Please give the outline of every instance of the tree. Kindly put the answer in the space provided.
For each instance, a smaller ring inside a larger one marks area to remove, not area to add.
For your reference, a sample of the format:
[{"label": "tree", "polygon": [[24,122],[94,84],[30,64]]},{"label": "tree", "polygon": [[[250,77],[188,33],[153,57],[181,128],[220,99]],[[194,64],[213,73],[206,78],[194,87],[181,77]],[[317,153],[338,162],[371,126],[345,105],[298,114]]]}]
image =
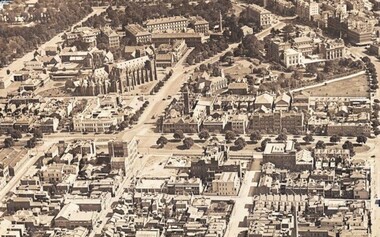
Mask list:
[{"label": "tree", "polygon": [[116,130],[117,126],[116,128],[116,125],[112,125],[109,127],[109,131],[113,131],[112,132]]},{"label": "tree", "polygon": [[33,133],[33,137],[38,139],[42,139],[43,137],[43,132],[42,134],[41,130],[37,129],[34,129]]},{"label": "tree", "polygon": [[14,144],[15,143],[13,138],[11,137],[9,138],[5,138],[4,142],[4,146],[7,148],[12,147]]},{"label": "tree", "polygon": [[324,141],[319,140],[316,144],[315,148],[318,149],[325,149],[326,147],[326,143],[325,145]]},{"label": "tree", "polygon": [[119,125],[119,129],[122,130],[126,129],[128,127],[129,123],[126,121],[122,121]]},{"label": "tree", "polygon": [[343,149],[347,149],[350,150],[350,154],[352,157],[355,153],[354,151],[354,147],[352,143],[353,142],[348,141],[346,141],[342,146]]},{"label": "tree", "polygon": [[286,135],[283,133],[282,133],[278,135],[276,139],[278,141],[286,141],[287,139],[287,135]]},{"label": "tree", "polygon": [[292,78],[296,80],[302,80],[303,78],[303,73],[297,70],[295,70],[292,75]]},{"label": "tree", "polygon": [[314,139],[312,135],[310,134],[306,135],[304,138],[303,136],[303,140],[307,143],[311,143],[310,142],[314,141]]},{"label": "tree", "polygon": [[27,147],[30,148],[34,148],[35,147],[37,143],[37,139],[34,137],[30,138],[27,142]]},{"label": "tree", "polygon": [[202,130],[198,135],[199,138],[203,140],[207,140],[210,136],[210,135],[207,130]]},{"label": "tree", "polygon": [[312,64],[307,64],[306,68],[306,72],[313,75],[317,73],[318,73],[318,68],[316,64],[314,63],[310,63]]},{"label": "tree", "polygon": [[363,135],[358,135],[360,136],[357,136],[356,142],[361,144],[365,144],[367,140],[367,137]]},{"label": "tree", "polygon": [[285,38],[286,42],[288,40],[291,33],[295,32],[295,27],[293,25],[289,24],[288,24],[283,28],[283,32],[285,33]]},{"label": "tree", "polygon": [[183,140],[183,144],[186,149],[190,149],[194,144],[194,142],[192,138],[190,137],[188,137]]},{"label": "tree", "polygon": [[160,136],[156,142],[156,144],[160,146],[160,147],[164,147],[168,142],[168,139],[166,137],[162,136],[161,137]]},{"label": "tree", "polygon": [[327,80],[327,78],[326,74],[322,72],[318,72],[317,75],[316,81],[318,82],[322,82],[326,80]]},{"label": "tree", "polygon": [[299,142],[298,143],[296,139],[292,140],[294,141],[294,146],[297,151],[299,151],[303,148],[301,148],[301,144]]},{"label": "tree", "polygon": [[236,138],[236,136],[235,132],[231,131],[227,131],[225,135],[225,139],[229,142],[230,142]]},{"label": "tree", "polygon": [[330,137],[330,142],[335,143],[340,142],[341,138],[341,137],[337,135],[334,135]]},{"label": "tree", "polygon": [[260,133],[256,131],[250,134],[250,140],[253,142],[257,142],[257,141],[262,139],[262,137]]},{"label": "tree", "polygon": [[184,138],[184,134],[182,130],[176,130],[174,134],[173,133],[173,137],[177,140],[182,140]]},{"label": "tree", "polygon": [[246,146],[246,142],[244,138],[240,137],[236,139],[234,143],[234,145],[238,148],[236,149],[241,150]]},{"label": "tree", "polygon": [[267,144],[267,143],[271,141],[271,139],[268,138],[264,139],[261,143],[261,151],[264,151]]},{"label": "tree", "polygon": [[16,140],[19,139],[23,138],[22,137],[22,133],[20,131],[16,130],[11,130],[10,133],[11,137]]}]

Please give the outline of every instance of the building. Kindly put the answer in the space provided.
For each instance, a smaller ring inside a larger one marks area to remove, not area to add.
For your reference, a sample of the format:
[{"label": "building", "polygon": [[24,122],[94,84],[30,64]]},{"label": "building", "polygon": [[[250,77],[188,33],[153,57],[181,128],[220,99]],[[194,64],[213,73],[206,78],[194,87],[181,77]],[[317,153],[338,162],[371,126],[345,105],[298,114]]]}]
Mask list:
[{"label": "building", "polygon": [[363,16],[348,15],[346,16],[330,16],[328,19],[328,28],[331,32],[333,34],[342,38],[347,39],[351,43],[357,45],[362,45],[371,44],[374,30],[374,26],[376,21]]},{"label": "building", "polygon": [[40,129],[41,132],[44,133],[53,133],[58,131],[59,121],[57,118],[53,117],[46,117],[42,119],[33,127]]},{"label": "building", "polygon": [[171,67],[175,65],[182,57],[186,52],[188,48],[185,42],[185,40],[181,40],[179,41],[175,41],[170,44],[162,44],[157,48],[156,53],[156,65],[159,67]]},{"label": "building", "polygon": [[371,127],[369,123],[346,123],[332,122],[332,121],[327,124],[327,135],[329,136],[333,135],[348,136],[356,136],[363,135],[369,137],[371,134]]},{"label": "building", "polygon": [[205,20],[201,17],[197,16],[190,20],[190,27],[193,28],[195,33],[200,33],[207,34],[209,31],[209,22]]},{"label": "building", "polygon": [[290,42],[286,42],[281,38],[272,38],[269,43],[267,52],[266,57],[268,60],[280,63],[281,61],[282,63],[284,51],[292,47]]},{"label": "building", "polygon": [[228,92],[231,94],[245,95],[248,94],[248,84],[244,82],[233,82],[228,85]]},{"label": "building", "polygon": [[231,127],[232,131],[233,131],[239,134],[245,134],[248,126],[248,116],[245,114],[237,114],[231,116],[228,121],[231,123]]},{"label": "building", "polygon": [[74,42],[79,41],[83,43],[85,43],[90,47],[96,47],[97,42],[96,37],[100,34],[100,30],[91,28],[89,27],[78,27],[69,32],[70,33],[65,33],[63,37],[64,37],[66,45],[67,45],[71,46]]},{"label": "building", "polygon": [[296,152],[294,145],[295,145],[293,141],[287,141],[285,142],[268,142],[265,147],[265,149],[263,153],[263,163],[270,163],[274,164],[277,168],[283,168],[294,169],[295,166],[295,162]]},{"label": "building", "polygon": [[0,151],[0,177],[5,177],[3,178],[8,179],[11,177],[15,176],[18,172],[21,165],[25,160],[25,159],[29,157],[29,153],[27,149],[17,150],[16,150],[12,148],[5,148]]},{"label": "building", "polygon": [[111,159],[111,169],[116,170],[122,170],[126,174],[130,166],[135,160],[138,156],[137,146],[137,142],[134,138],[132,140],[128,142],[120,141],[112,141],[108,142],[108,149],[109,155]]},{"label": "building", "polygon": [[110,92],[121,92],[128,91],[135,88],[135,86],[143,84],[157,79],[156,62],[153,55],[149,56],[145,56],[115,63],[115,64],[110,65],[110,71],[109,75],[110,83]]},{"label": "building", "polygon": [[151,19],[146,21],[145,24],[146,27],[149,32],[159,31],[160,32],[164,32],[169,30],[178,32],[183,31],[187,28],[188,24],[188,19],[184,17],[180,16],[175,16],[173,17],[167,17],[155,19]]},{"label": "building", "polygon": [[324,58],[328,60],[332,60],[341,58],[345,57],[345,47],[343,39],[336,39],[332,40],[327,40],[327,41],[322,43],[319,45],[320,49],[320,52]]},{"label": "building", "polygon": [[98,109],[92,113],[88,111],[82,112],[84,113],[79,114],[73,118],[73,127],[74,131],[85,132],[104,132],[109,131],[110,127],[113,126],[117,126],[118,122],[118,118],[114,116],[114,111],[110,110],[102,110]]},{"label": "building", "polygon": [[102,30],[103,35],[106,37],[107,41],[108,47],[112,49],[119,48],[120,46],[120,39],[119,35],[115,31],[108,27],[107,27]]},{"label": "building", "polygon": [[91,228],[95,225],[97,214],[96,216],[96,212],[89,212],[81,211],[79,205],[73,203],[69,203],[64,206],[57,215],[54,219],[54,225],[55,227],[72,229],[79,227]]},{"label": "building", "polygon": [[292,48],[290,48],[285,50],[284,49],[284,54],[283,63],[287,68],[290,67],[295,67],[299,66],[302,62],[301,59],[302,55],[303,54]]},{"label": "building", "polygon": [[189,194],[198,195],[202,194],[203,190],[202,180],[198,178],[193,178],[183,177],[177,176],[177,177],[173,176],[170,178],[167,184],[167,193],[173,195],[180,195]]},{"label": "building", "polygon": [[251,14],[250,15],[254,20],[255,23],[258,24],[259,27],[266,28],[272,26],[275,22],[273,14],[269,11],[262,7],[251,3],[247,9],[247,14]]},{"label": "building", "polygon": [[313,16],[319,15],[319,5],[318,3],[313,1],[313,0],[308,1],[300,0],[302,1],[297,1],[296,10],[297,15],[301,18],[304,19],[308,20],[312,20]]},{"label": "building", "polygon": [[282,94],[276,98],[275,102],[274,103],[276,112],[277,111],[281,110],[284,111],[288,111],[290,109],[291,101],[291,97],[285,93]]},{"label": "building", "polygon": [[240,186],[240,179],[237,172],[223,172],[215,175],[215,179],[212,182],[212,192],[218,195],[223,196],[237,196],[239,192]]},{"label": "building", "polygon": [[72,165],[61,163],[55,163],[57,164],[52,164],[45,167],[41,170],[42,175],[41,177],[41,181],[52,183],[59,183],[63,181],[67,176],[72,175],[77,175],[80,168],[76,165]]},{"label": "building", "polygon": [[162,128],[162,132],[165,133],[173,133],[178,130],[182,130],[185,133],[194,133],[199,132],[201,124],[201,120],[192,118],[193,117],[186,116],[184,117],[176,117],[168,118],[163,121]]},{"label": "building", "polygon": [[134,43],[139,45],[140,44],[147,44],[151,42],[152,40],[152,34],[140,25],[136,24],[130,24],[125,27],[126,32],[126,36],[131,38]]},{"label": "building", "polygon": [[297,37],[292,40],[292,47],[299,52],[301,52],[303,56],[307,56],[313,53],[314,47],[314,43],[313,39],[309,37],[304,36],[302,37]]},{"label": "building", "polygon": [[304,116],[302,112],[294,112],[296,111],[285,112],[280,110],[273,113],[255,113],[250,116],[250,121],[249,128],[252,130],[267,133],[279,133],[284,131],[288,132],[292,134],[301,134],[304,130]]},{"label": "building", "polygon": [[171,42],[184,40],[187,46],[190,47],[194,47],[198,44],[202,43],[202,38],[200,34],[196,33],[184,33],[180,32],[182,33],[156,33],[152,35],[152,43],[157,47],[162,44],[170,44]]},{"label": "building", "polygon": [[261,109],[259,108],[264,107],[270,111],[272,111],[273,106],[274,98],[273,96],[267,93],[263,93],[263,94],[257,96],[255,100],[255,109]]}]

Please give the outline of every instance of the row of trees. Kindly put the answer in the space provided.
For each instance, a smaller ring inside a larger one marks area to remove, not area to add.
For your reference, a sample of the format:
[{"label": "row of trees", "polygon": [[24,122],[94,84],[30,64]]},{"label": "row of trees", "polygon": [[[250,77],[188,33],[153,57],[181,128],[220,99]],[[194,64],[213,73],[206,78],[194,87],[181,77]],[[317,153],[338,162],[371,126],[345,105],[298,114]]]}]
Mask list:
[{"label": "row of trees", "polygon": [[[167,16],[200,16],[209,22],[211,26],[217,25],[219,21],[219,12],[221,12],[224,18],[227,18],[229,10],[232,9],[232,4],[229,0],[211,1],[207,2],[203,1],[196,5],[188,3],[190,1],[175,1],[171,2],[170,7],[166,4],[147,4],[134,2],[123,0],[113,1],[113,5],[116,5],[118,9],[125,6],[124,11],[110,8],[107,11],[107,18],[112,22],[110,26],[116,27],[120,25],[124,26],[129,24],[136,23],[141,24],[148,19],[150,19]],[[85,23],[88,26],[98,27],[106,24],[103,16],[95,16]]]},{"label": "row of trees", "polygon": [[196,64],[201,62],[219,53],[228,48],[228,44],[225,40],[222,40],[218,41],[210,41],[206,43],[202,44],[198,44],[194,49],[188,56],[186,60],[186,62],[190,65]]},{"label": "row of trees", "polygon": [[29,27],[10,27],[6,25],[0,25],[0,66],[3,67],[8,64],[14,59],[20,57],[25,54],[25,53],[34,49],[39,45],[49,40],[59,32],[66,30],[70,26],[77,22],[91,12],[93,10],[88,7],[78,7],[77,4],[70,3],[70,1],[60,1],[56,6],[57,8],[49,6],[45,14],[44,20],[39,22],[35,26]]},{"label": "row of trees", "polygon": [[[4,142],[4,147],[8,148],[14,146],[15,142],[16,141],[22,138],[22,134],[20,131],[13,129],[9,129],[6,133],[10,136],[6,138],[5,137],[3,144]],[[30,148],[34,148],[36,145],[38,140],[43,138],[43,133],[38,129],[34,129],[33,132],[33,137],[30,138],[27,142],[27,147]]]}]

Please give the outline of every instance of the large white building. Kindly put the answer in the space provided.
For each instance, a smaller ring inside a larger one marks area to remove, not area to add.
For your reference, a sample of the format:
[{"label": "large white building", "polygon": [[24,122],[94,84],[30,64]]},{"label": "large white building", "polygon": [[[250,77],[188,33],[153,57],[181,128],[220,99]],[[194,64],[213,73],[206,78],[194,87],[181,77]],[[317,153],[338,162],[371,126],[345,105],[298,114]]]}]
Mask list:
[{"label": "large white building", "polygon": [[215,178],[212,182],[212,192],[218,194],[216,195],[230,196],[234,196],[238,195],[240,187],[240,180],[237,172],[222,172],[224,173],[217,174],[216,173]]},{"label": "large white building", "polygon": [[311,0],[309,1],[302,1],[302,0],[297,2],[296,11],[300,18],[304,19],[311,20],[312,17],[319,14],[319,5],[318,3]]},{"label": "large white building", "polygon": [[291,48],[284,50],[284,55],[283,62],[286,67],[297,66],[301,64],[301,61],[302,53],[298,52],[298,51]]},{"label": "large white building", "polygon": [[115,126],[123,121],[123,114],[118,111],[118,108],[113,100],[110,100],[111,102],[107,104],[107,98],[104,98],[101,102],[99,97],[98,99],[97,97],[96,102],[90,101],[90,105],[86,107],[83,112],[77,115],[73,119],[73,127],[74,131],[83,132],[104,132],[109,131],[111,126]]},{"label": "large white building", "polygon": [[165,31],[169,30],[176,31],[181,31],[186,29],[189,23],[187,18],[180,16],[175,16],[173,17],[167,17],[147,20],[145,24],[146,27],[149,32],[156,31]]},{"label": "large white building", "polygon": [[254,19],[255,23],[256,23],[261,27],[266,28],[271,26],[274,22],[274,17],[272,13],[266,9],[260,6],[254,4],[250,4],[248,8],[246,9],[248,9],[247,13],[249,13]]}]

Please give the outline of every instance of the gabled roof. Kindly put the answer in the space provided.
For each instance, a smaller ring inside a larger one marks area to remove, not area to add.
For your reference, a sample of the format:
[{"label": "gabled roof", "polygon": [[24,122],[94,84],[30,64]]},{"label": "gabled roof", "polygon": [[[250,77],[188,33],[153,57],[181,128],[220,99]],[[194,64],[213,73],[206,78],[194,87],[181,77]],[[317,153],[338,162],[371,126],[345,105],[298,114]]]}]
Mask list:
[{"label": "gabled roof", "polygon": [[282,101],[288,104],[290,104],[290,98],[291,100],[290,96],[284,93],[284,94],[281,95],[276,98],[275,103],[276,104]]},{"label": "gabled roof", "polygon": [[262,94],[256,97],[255,104],[272,104],[274,100],[273,96],[270,95],[266,93],[265,93],[263,94]]}]

